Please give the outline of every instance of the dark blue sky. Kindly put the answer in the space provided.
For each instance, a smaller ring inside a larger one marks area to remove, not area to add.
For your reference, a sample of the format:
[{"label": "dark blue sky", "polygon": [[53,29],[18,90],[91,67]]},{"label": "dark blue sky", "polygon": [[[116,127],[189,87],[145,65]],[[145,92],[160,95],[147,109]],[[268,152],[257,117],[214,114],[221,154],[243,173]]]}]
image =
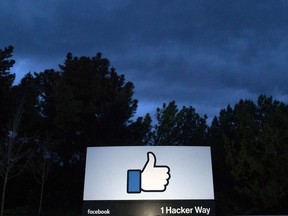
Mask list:
[{"label": "dark blue sky", "polygon": [[0,0],[0,48],[10,45],[15,46],[14,57],[16,64],[12,71],[16,73],[18,82],[28,72],[38,72],[51,68],[58,69],[58,64],[62,64],[68,51],[77,56],[92,56],[101,51],[104,57],[108,58],[119,74],[124,74],[127,80],[135,84],[135,98],[139,100],[138,115],[144,115],[147,111],[153,115],[156,108],[161,106],[163,102],[175,100],[178,105],[193,106],[200,115],[207,114],[210,119],[219,113],[220,109],[225,108],[228,104],[232,105],[242,99],[255,99],[261,94],[265,94],[281,101],[288,103],[288,1],[276,0],[270,1],[220,0],[195,0],[191,1],[183,0],[107,0],[103,1],[93,0],[82,1],[70,0],[52,0],[46,1],[32,0],[28,1],[18,0]]}]

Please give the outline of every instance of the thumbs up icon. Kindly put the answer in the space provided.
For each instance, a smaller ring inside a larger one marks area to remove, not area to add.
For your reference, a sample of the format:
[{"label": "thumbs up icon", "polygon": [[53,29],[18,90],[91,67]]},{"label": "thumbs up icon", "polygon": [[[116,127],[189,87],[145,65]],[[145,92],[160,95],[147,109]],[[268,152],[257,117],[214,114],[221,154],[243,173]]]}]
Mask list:
[{"label": "thumbs up icon", "polygon": [[156,164],[156,157],[154,153],[152,152],[148,152],[147,155],[147,161],[142,170],[128,170],[127,173],[127,193],[141,193],[141,191],[148,192],[161,192],[165,191],[168,184],[169,184],[170,174],[170,168],[167,166],[162,166],[164,165],[158,166]]}]

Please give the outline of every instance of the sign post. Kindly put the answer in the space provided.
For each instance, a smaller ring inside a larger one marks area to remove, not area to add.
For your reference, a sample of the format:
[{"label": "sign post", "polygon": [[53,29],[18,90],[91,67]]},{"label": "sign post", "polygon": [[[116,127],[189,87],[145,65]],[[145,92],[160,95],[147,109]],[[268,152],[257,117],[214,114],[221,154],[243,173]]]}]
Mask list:
[{"label": "sign post", "polygon": [[180,215],[204,215],[215,216],[211,154],[210,147],[185,146],[144,146],[142,147],[88,147],[87,152],[83,204],[83,211],[82,216],[91,215],[132,216],[157,216]]}]

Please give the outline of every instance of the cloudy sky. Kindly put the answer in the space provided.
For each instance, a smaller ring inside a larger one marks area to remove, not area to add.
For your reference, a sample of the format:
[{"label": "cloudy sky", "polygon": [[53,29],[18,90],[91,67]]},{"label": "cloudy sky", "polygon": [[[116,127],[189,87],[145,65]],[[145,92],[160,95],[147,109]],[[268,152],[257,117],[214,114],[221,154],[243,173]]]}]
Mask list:
[{"label": "cloudy sky", "polygon": [[135,98],[139,100],[139,105],[137,115],[143,115],[148,112],[153,115],[156,108],[161,106],[163,102],[168,102],[175,100],[178,106],[193,106],[200,115],[207,114],[210,119],[219,114],[220,109],[224,108],[229,104],[233,105],[241,99],[256,99],[262,93],[288,103],[288,1],[276,0],[271,1],[229,0],[109,0],[102,1],[94,0],[51,0],[47,1],[31,0],[0,0],[0,50],[9,45],[14,45],[14,57],[16,63],[12,71],[16,73],[16,82],[20,80],[26,72],[39,72],[51,68],[58,69],[58,65],[63,63],[68,51],[77,56],[92,56],[101,51],[104,57],[108,58],[119,74],[124,74],[127,81],[132,81],[135,86]]}]

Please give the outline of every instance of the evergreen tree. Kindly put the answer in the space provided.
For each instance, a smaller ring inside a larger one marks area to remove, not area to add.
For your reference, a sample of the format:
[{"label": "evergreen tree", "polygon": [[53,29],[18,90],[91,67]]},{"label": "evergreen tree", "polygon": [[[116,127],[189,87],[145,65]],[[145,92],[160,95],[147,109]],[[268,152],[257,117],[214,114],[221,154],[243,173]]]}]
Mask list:
[{"label": "evergreen tree", "polygon": [[13,66],[15,62],[15,60],[11,59],[12,57],[13,49],[15,49],[11,46],[9,46],[3,49],[0,49],[0,114],[1,112],[0,119],[0,138],[4,138],[5,137],[7,132],[8,122],[12,117],[13,113],[12,111],[13,97],[13,93],[12,86],[15,78],[15,74],[12,74],[10,70]]},{"label": "evergreen tree", "polygon": [[100,53],[93,57],[73,57],[71,53],[68,53],[64,65],[60,65],[61,71],[61,80],[56,90],[55,96],[56,110],[55,122],[61,132],[61,136],[66,139],[63,143],[65,145],[65,152],[69,154],[66,150],[71,149],[71,154],[66,156],[71,158],[72,154],[78,151],[80,158],[84,158],[85,150],[87,146],[105,145],[119,145],[129,141],[128,133],[129,135],[128,127],[135,112],[137,107],[137,100],[132,98],[134,86],[131,82],[125,82],[125,75],[118,75],[115,69],[110,67],[110,63],[108,59],[102,57]]},{"label": "evergreen tree", "polygon": [[207,116],[201,117],[198,115],[193,107],[187,107],[183,106],[181,110],[179,110],[174,100],[167,105],[164,102],[162,108],[157,108],[156,113],[156,118],[157,122],[152,131],[152,135],[151,144],[154,145],[206,145],[206,139],[208,127],[206,123]]},{"label": "evergreen tree", "polygon": [[226,110],[222,110],[218,119],[214,121],[212,127],[217,127],[222,139],[224,145],[225,157],[228,166],[233,180],[235,191],[246,201],[240,204],[238,199],[233,206],[239,206],[238,210],[250,208],[256,210],[279,210],[285,206],[283,204],[287,198],[288,190],[287,178],[288,172],[287,163],[288,165],[288,150],[287,146],[288,138],[287,134],[288,122],[288,106],[278,101],[274,100],[271,97],[259,96],[257,106],[253,101],[247,100],[241,100],[232,108],[228,106]]}]

